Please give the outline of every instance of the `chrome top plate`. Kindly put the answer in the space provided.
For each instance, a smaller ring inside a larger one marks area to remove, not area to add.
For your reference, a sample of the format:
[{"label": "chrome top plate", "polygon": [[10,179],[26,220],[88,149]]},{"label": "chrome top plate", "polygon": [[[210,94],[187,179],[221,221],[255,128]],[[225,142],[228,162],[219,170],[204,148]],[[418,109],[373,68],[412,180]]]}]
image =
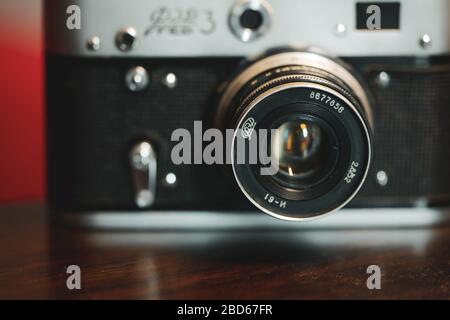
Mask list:
[{"label": "chrome top plate", "polygon": [[[235,6],[236,0],[127,0],[46,0],[46,51],[79,56],[150,57],[164,57],[247,56],[257,54],[269,48],[289,45],[318,47],[338,56],[422,56],[446,54],[450,53],[450,0],[397,0],[400,4],[400,28],[396,30],[366,31],[356,29],[356,0],[350,0],[268,0],[270,8],[270,26],[263,35],[244,43],[230,29],[230,14]],[[132,50],[125,52],[118,49],[115,42],[117,32],[125,27],[134,27],[137,32],[137,44]],[[80,9],[81,17],[80,29],[69,30],[65,22],[69,16],[66,9],[71,5],[77,5]],[[98,36],[101,42],[99,50],[89,50],[86,42],[94,36]],[[431,46],[421,46],[421,40],[424,34],[429,36]]]}]

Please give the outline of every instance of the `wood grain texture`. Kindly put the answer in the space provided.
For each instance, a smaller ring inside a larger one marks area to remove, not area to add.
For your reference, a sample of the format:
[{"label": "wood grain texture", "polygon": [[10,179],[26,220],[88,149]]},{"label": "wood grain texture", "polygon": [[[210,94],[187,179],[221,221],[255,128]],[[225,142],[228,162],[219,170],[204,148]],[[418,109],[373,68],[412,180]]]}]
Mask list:
[{"label": "wood grain texture", "polygon": [[[105,299],[287,299],[403,298],[450,299],[450,225],[437,228],[389,230],[322,230],[275,232],[118,232],[75,230],[49,224],[44,206],[36,203],[2,206],[0,210],[0,298]],[[66,267],[73,264],[80,265],[82,272],[82,290],[67,290],[66,285]],[[382,272],[382,290],[368,290],[366,286],[366,268],[372,264],[380,265]]]}]

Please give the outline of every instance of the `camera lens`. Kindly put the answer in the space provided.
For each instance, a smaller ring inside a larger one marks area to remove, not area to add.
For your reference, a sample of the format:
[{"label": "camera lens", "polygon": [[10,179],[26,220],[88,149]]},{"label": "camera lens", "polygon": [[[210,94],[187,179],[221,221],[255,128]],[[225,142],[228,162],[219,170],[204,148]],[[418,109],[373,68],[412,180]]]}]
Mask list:
[{"label": "camera lens", "polygon": [[[302,51],[287,51],[268,55],[244,66],[228,84],[221,97],[216,121],[219,127],[234,130],[231,152],[233,174],[241,191],[256,207],[275,217],[288,220],[301,220],[310,219],[336,210],[348,203],[356,194],[364,182],[370,165],[372,150],[371,109],[366,90],[357,77],[343,62],[314,52]],[[264,155],[264,149],[269,156],[269,161],[258,158],[257,163],[237,161],[243,155]],[[261,132],[268,133],[266,137]]]},{"label": "camera lens", "polygon": [[338,159],[339,153],[338,141],[336,135],[327,123],[310,115],[298,115],[293,118],[283,122],[276,128],[275,136],[272,140],[272,157],[279,169],[277,174],[273,177],[277,182],[288,187],[296,189],[303,189],[311,187],[320,183],[330,175],[334,168]]}]

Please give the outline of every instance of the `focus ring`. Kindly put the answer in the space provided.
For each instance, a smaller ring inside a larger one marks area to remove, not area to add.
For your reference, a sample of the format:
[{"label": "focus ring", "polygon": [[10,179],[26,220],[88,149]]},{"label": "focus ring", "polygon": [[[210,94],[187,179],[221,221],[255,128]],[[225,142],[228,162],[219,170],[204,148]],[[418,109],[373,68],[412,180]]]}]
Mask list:
[{"label": "focus ring", "polygon": [[[266,82],[254,90],[248,95],[244,99],[235,112],[235,115],[237,115],[254,99],[265,91],[269,89],[278,85],[291,82],[306,81],[310,81],[315,83],[319,83],[327,86],[337,91],[342,94],[350,100],[355,106],[359,105],[355,98],[346,90],[342,88],[330,81],[313,75],[297,74],[292,74],[286,75],[273,79]],[[235,116],[233,119],[236,120]]]}]

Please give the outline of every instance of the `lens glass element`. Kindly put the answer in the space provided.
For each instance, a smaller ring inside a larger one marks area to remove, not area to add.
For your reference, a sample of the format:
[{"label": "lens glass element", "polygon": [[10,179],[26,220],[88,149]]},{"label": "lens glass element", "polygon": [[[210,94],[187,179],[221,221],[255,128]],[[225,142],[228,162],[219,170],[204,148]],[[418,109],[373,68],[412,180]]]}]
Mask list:
[{"label": "lens glass element", "polygon": [[274,148],[281,172],[286,175],[295,178],[302,178],[307,177],[313,174],[317,171],[320,160],[319,154],[323,146],[322,139],[322,130],[316,123],[305,120],[287,121],[279,127],[277,135],[274,141]]},{"label": "lens glass element", "polygon": [[328,177],[334,168],[338,159],[339,148],[338,147],[338,139],[330,126],[324,121],[316,117],[308,115],[297,115],[292,119],[282,122],[278,127],[271,146],[273,160],[278,164],[279,169],[278,173],[274,178],[279,183],[285,186],[297,189],[301,189],[313,186],[321,182]]}]

